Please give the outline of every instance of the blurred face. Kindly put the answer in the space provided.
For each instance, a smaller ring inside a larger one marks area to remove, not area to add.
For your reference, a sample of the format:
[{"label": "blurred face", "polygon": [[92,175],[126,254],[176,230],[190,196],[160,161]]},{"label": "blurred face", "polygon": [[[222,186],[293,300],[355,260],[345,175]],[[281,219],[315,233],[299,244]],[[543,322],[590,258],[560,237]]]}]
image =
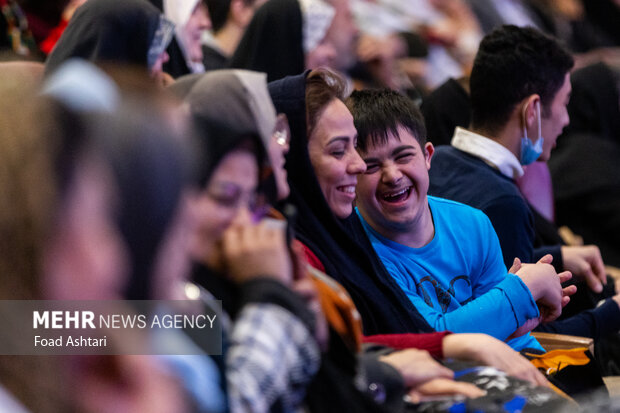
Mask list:
[{"label": "blurred face", "polygon": [[567,106],[569,102],[571,91],[570,75],[567,72],[562,86],[556,94],[549,107],[543,111],[541,122],[542,135],[545,139],[543,143],[543,152],[538,160],[543,161],[549,161],[551,150],[556,146],[556,142],[558,137],[561,133],[565,126],[569,125],[569,115],[567,110]]},{"label": "blurred face", "polygon": [[305,61],[306,69],[312,69],[317,68],[322,66],[334,68],[334,63],[336,56],[337,52],[333,44],[325,37],[321,43],[315,48],[306,54]]},{"label": "blurred face", "polygon": [[388,143],[375,145],[370,143],[366,152],[361,154],[366,164],[366,172],[360,176],[357,188],[357,205],[360,211],[369,224],[380,233],[389,238],[393,238],[392,234],[399,234],[404,232],[419,231],[419,223],[431,223],[427,200],[427,192],[429,184],[428,172],[433,151],[433,144],[427,143],[424,149],[406,128],[398,127],[398,133],[399,137],[389,134]]},{"label": "blurred face", "polygon": [[215,244],[219,241],[225,231],[231,224],[239,212],[244,210],[248,212],[253,208],[258,186],[258,167],[255,155],[247,150],[239,149],[228,153],[220,162],[216,168],[206,188],[198,194],[192,202],[197,218],[197,235],[192,247],[193,258],[199,261],[208,261],[213,258]]},{"label": "blurred face", "polygon": [[332,67],[337,70],[344,71],[350,68],[355,64],[356,58],[355,48],[357,39],[359,33],[350,8],[349,0],[332,0],[329,2],[335,9],[335,14],[330,27],[327,32],[326,36],[327,42],[329,42],[335,50],[335,57],[332,63]]},{"label": "blurred face", "polygon": [[94,159],[86,159],[77,166],[74,179],[60,208],[57,222],[45,255],[43,287],[46,298],[62,300],[75,299],[121,299],[129,272],[129,261],[123,240],[114,220],[114,197],[115,193],[110,173],[104,164]]},{"label": "blurred face", "polygon": [[246,4],[246,1],[242,0],[231,0],[231,10],[232,16],[234,21],[240,28],[245,29],[250,22],[255,13],[267,0],[257,0],[250,4]]},{"label": "blurred face", "polygon": [[203,57],[201,42],[201,38],[204,31],[211,29],[211,21],[208,15],[208,11],[206,5],[200,0],[189,19],[189,20],[182,30],[183,42],[189,59],[196,62],[201,62]]},{"label": "blurred face", "polygon": [[355,148],[357,140],[357,132],[354,125],[352,115],[341,100],[333,99],[325,108],[317,121],[317,125],[309,139],[308,148],[311,162],[323,194],[332,212],[339,218],[347,218],[352,212],[352,205],[355,198],[355,189],[357,182],[357,175],[365,171],[365,165]]},{"label": "blurred face", "polygon": [[283,200],[287,198],[290,192],[290,188],[287,179],[287,173],[285,167],[285,155],[289,152],[290,135],[290,131],[287,119],[284,114],[280,114],[278,117],[275,128],[270,140],[268,149],[269,153],[270,162],[272,166],[277,188],[277,194],[278,200]]}]

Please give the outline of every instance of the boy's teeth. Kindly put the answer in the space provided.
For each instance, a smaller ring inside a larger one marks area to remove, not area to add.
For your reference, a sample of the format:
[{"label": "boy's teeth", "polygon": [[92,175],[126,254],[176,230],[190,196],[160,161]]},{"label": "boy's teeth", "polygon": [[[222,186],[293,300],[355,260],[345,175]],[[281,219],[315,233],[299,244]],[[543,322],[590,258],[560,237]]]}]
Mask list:
[{"label": "boy's teeth", "polygon": [[410,189],[410,187],[408,187],[398,192],[392,193],[388,193],[383,195],[383,199],[387,201],[390,201],[401,198],[407,195]]}]

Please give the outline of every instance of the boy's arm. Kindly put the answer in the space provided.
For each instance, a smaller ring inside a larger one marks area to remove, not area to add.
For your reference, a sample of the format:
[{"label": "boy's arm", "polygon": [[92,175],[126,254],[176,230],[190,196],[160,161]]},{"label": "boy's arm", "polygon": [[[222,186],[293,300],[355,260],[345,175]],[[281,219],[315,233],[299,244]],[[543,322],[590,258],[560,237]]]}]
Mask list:
[{"label": "boy's arm", "polygon": [[420,296],[413,286],[403,283],[395,267],[389,263],[385,263],[388,270],[420,313],[435,330],[440,331],[448,330],[454,332],[474,332],[485,333],[502,340],[510,336],[514,331],[528,320],[540,316],[536,303],[525,284],[516,276],[509,274],[499,283],[485,293],[460,307],[449,312],[433,307],[431,300]]}]

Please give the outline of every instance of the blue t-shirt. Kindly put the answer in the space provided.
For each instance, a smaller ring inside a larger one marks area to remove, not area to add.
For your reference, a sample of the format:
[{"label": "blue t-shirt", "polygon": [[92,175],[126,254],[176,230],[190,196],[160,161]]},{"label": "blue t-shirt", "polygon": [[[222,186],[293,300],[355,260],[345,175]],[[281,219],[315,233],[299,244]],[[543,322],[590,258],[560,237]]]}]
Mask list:
[{"label": "blue t-shirt", "polygon": [[[420,248],[411,248],[385,238],[372,229],[357,211],[366,232],[375,250],[389,272],[428,323],[437,331],[470,332],[486,333],[503,341],[528,320],[539,316],[538,308],[529,290],[519,277],[508,273],[504,264],[498,239],[488,218],[481,211],[460,203],[430,196],[428,200],[436,233],[430,243]],[[509,345],[516,350],[527,348],[543,349],[530,334],[509,340]]]}]

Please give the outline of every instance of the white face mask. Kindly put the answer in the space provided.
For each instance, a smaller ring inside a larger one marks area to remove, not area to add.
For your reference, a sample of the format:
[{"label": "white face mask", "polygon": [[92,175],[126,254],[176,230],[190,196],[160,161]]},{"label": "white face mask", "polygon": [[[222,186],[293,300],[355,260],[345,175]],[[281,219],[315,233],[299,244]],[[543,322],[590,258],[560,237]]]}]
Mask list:
[{"label": "white face mask", "polygon": [[528,165],[534,162],[539,158],[543,151],[543,145],[544,139],[541,133],[541,125],[540,102],[536,102],[538,132],[538,138],[535,144],[528,138],[525,117],[525,113],[527,108],[527,104],[523,110],[523,116],[524,120],[523,129],[523,136],[521,139],[521,146],[520,161],[521,165]]}]

